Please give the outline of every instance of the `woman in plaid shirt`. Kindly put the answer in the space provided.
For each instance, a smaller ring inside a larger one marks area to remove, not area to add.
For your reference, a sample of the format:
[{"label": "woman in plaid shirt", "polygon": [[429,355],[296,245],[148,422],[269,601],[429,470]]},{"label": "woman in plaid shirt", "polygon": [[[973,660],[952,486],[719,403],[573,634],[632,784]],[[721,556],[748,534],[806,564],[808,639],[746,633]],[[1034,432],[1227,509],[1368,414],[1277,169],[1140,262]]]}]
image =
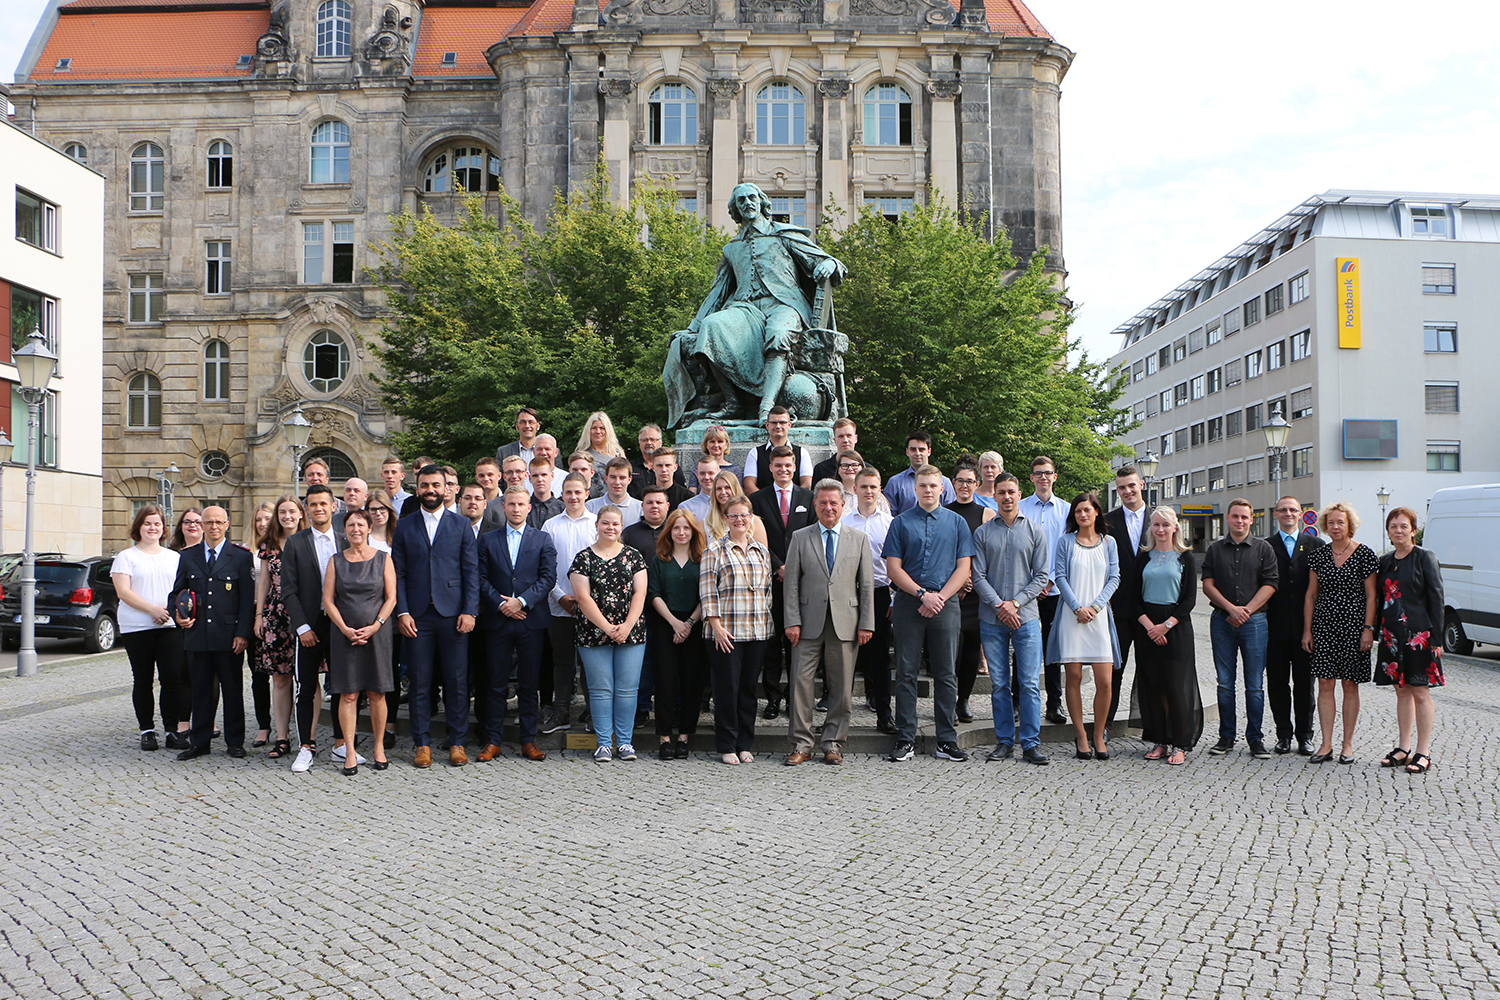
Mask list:
[{"label": "woman in plaid shirt", "polygon": [[741,493],[728,501],[725,508],[729,525],[727,535],[713,541],[703,555],[700,573],[700,592],[703,619],[713,643],[709,654],[714,702],[716,747],[725,764],[751,763],[754,759],[751,751],[757,706],[756,688],[767,643],[773,632],[771,611],[774,570],[770,550],[750,533],[753,516],[749,498]]}]

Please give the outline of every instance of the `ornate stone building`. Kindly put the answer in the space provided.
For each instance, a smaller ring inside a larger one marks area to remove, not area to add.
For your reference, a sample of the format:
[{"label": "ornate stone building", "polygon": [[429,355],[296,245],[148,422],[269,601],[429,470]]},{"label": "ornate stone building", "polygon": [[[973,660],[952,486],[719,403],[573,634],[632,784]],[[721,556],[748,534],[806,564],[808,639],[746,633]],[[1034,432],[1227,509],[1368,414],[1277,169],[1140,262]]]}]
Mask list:
[{"label": "ornate stone building", "polygon": [[173,460],[183,471],[177,501],[224,500],[240,525],[254,504],[291,488],[293,463],[281,424],[299,403],[314,425],[311,446],[334,459],[334,477],[358,472],[373,480],[391,427],[370,377],[382,303],[371,277],[372,245],[389,238],[389,215],[404,206],[452,215],[461,191],[483,192],[493,212],[501,184],[540,222],[557,190],[578,185],[602,154],[622,201],[636,179],[651,177],[675,185],[685,207],[727,226],[727,193],[742,178],[761,184],[781,218],[814,227],[831,207],[870,204],[895,217],[935,190],[1007,227],[1019,253],[1044,245],[1061,273],[1059,86],[1073,56],[1016,0],[742,0],[380,0],[54,0],[34,33],[12,90],[17,122],[107,176],[104,303],[105,538],[120,536],[134,506],[155,496],[157,471]]}]

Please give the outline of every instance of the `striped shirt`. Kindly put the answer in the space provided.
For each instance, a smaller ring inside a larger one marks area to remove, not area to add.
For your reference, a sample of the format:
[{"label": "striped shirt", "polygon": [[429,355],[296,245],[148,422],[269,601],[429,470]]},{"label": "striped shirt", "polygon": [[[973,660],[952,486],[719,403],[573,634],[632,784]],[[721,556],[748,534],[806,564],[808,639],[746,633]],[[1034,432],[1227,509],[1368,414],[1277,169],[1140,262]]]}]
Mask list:
[{"label": "striped shirt", "polygon": [[731,542],[727,535],[710,543],[703,555],[700,570],[700,595],[703,619],[717,617],[737,642],[770,639],[774,630],[771,611],[773,573],[770,553],[764,544],[750,538],[745,549]]}]

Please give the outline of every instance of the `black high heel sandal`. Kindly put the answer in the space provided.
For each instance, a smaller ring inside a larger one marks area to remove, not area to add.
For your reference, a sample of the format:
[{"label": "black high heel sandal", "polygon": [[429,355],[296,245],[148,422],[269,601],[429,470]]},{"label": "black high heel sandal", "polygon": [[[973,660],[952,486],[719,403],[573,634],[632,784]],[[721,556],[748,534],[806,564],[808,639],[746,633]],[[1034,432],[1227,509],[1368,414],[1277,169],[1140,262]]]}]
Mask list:
[{"label": "black high heel sandal", "polygon": [[1397,767],[1406,764],[1412,759],[1410,753],[1407,749],[1396,746],[1382,758],[1379,766],[1387,768]]}]

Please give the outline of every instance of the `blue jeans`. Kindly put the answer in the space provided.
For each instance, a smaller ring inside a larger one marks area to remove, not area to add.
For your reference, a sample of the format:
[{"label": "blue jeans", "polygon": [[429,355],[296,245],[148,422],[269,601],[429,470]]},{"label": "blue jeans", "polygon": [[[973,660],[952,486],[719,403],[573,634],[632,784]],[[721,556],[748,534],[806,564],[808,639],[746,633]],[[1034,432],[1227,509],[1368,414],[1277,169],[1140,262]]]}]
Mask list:
[{"label": "blue jeans", "polygon": [[602,647],[578,647],[578,653],[583,662],[589,690],[592,723],[599,747],[631,744],[638,699],[638,692],[645,647],[644,642],[625,645],[614,644]]},{"label": "blue jeans", "polygon": [[1010,671],[1002,667],[1009,662],[1011,649],[1015,650],[1020,702],[1020,742],[1023,750],[1040,744],[1041,703],[1042,632],[1039,620],[1023,622],[1013,629],[998,622],[992,623],[980,619],[980,634],[988,664],[1001,664],[1000,669],[992,666],[990,673],[992,688],[991,698],[995,733],[999,744],[1015,745],[1015,718],[1010,683]]},{"label": "blue jeans", "polygon": [[1236,651],[1243,664],[1246,713],[1245,739],[1252,743],[1262,742],[1262,724],[1264,709],[1264,678],[1268,632],[1266,617],[1263,612],[1256,613],[1237,629],[1230,625],[1227,614],[1217,609],[1211,614],[1210,631],[1213,657],[1217,676],[1217,694],[1221,741],[1234,742],[1236,725],[1235,705]]},{"label": "blue jeans", "polygon": [[961,625],[959,600],[955,599],[947,602],[943,610],[931,618],[922,617],[919,610],[920,604],[916,597],[898,591],[892,608],[892,627],[896,651],[895,718],[899,741],[914,743],[917,729],[917,684],[922,653],[925,645],[932,678],[936,737],[939,742],[957,742],[955,718],[957,695],[956,663]]}]

